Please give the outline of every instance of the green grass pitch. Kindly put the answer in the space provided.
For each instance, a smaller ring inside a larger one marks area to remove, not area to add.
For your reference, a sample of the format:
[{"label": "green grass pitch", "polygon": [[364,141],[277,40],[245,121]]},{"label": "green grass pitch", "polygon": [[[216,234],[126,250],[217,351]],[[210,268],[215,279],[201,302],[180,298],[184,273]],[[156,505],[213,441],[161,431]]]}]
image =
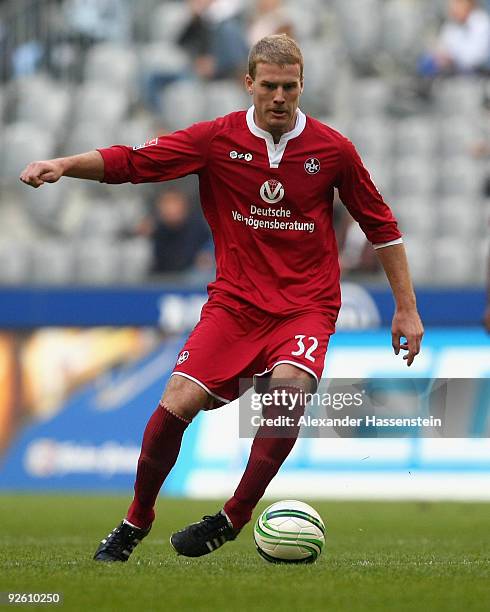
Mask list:
[{"label": "green grass pitch", "polygon": [[326,547],[318,562],[309,566],[271,565],[258,556],[254,548],[251,525],[244,530],[238,540],[203,558],[191,559],[176,556],[168,542],[170,532],[219,509],[217,501],[159,499],[157,519],[152,532],[126,564],[98,564],[90,559],[99,541],[114,527],[124,514],[129,500],[125,497],[46,495],[0,495],[0,591],[64,592],[63,610],[224,611],[359,611],[463,611],[490,610],[490,504],[310,501],[324,518],[327,528]]}]

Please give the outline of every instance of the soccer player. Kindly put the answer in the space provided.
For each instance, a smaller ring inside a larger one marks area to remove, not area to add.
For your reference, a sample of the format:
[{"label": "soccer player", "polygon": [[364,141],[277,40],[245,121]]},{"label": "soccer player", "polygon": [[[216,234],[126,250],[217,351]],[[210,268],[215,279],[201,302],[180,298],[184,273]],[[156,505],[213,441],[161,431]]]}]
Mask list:
[{"label": "soccer player", "polygon": [[[305,114],[298,108],[303,86],[303,57],[296,42],[284,34],[263,38],[251,48],[245,85],[254,103],[247,111],[240,111],[163,136],[134,147],[116,146],[69,157],[30,163],[19,178],[32,187],[55,182],[63,176],[96,180],[110,183],[166,181],[194,173],[199,177],[202,208],[214,236],[217,276],[208,288],[209,297],[198,323],[180,352],[172,375],[157,408],[146,425],[137,469],[134,498],[124,520],[102,541],[93,558],[102,561],[126,561],[137,544],[148,534],[155,517],[154,505],[162,485],[177,459],[184,432],[199,411],[219,406],[239,397],[239,378],[265,377],[276,399],[314,390],[322,373],[329,338],[333,334],[340,303],[338,255],[332,221],[334,187],[375,248],[392,288],[396,305],[392,325],[392,344],[396,355],[402,348],[408,366],[419,352],[423,333],[401,236],[392,213],[373,184],[352,143],[336,131]],[[253,510],[294,445],[298,428],[288,436],[261,426],[254,440],[245,472],[234,493],[219,512],[172,535],[171,542],[177,553],[192,557],[204,555],[235,538],[251,517]],[[278,414],[290,406],[278,405],[271,408]]]}]

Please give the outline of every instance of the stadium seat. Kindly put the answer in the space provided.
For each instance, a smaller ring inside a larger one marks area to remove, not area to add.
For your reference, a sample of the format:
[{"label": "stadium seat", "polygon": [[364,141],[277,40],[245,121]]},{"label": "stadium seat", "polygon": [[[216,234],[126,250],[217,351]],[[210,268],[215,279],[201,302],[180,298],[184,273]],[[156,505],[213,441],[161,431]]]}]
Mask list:
[{"label": "stadium seat", "polygon": [[[38,223],[38,228],[42,231],[47,230],[56,236],[61,236],[69,240],[80,233],[79,229],[83,221],[85,208],[90,205],[89,193],[92,182],[69,179],[64,179],[55,185],[51,185],[46,189],[34,190],[31,200],[27,199],[26,208],[31,218]],[[37,204],[40,211],[35,212],[36,195],[55,198],[58,194],[58,199],[53,204],[49,200],[46,204],[42,201]],[[52,209],[52,213],[48,214]]]},{"label": "stadium seat", "polygon": [[132,28],[132,32],[133,38],[137,43],[142,42],[147,42],[150,38],[150,34],[153,23],[153,19],[154,11],[162,4],[161,0],[138,0],[138,2],[131,2]]},{"label": "stadium seat", "polygon": [[425,41],[423,29],[424,25],[421,2],[408,2],[404,0],[389,0],[384,3],[382,14],[382,39],[383,47],[390,58],[395,60],[400,64],[411,68],[422,50]]},{"label": "stadium seat", "polygon": [[477,269],[474,267],[477,259],[477,254],[473,243],[459,238],[449,237],[440,237],[434,239],[433,252],[434,261],[433,274],[433,282],[437,284],[446,285],[462,285],[474,282],[477,275]]},{"label": "stadium seat", "polygon": [[[137,185],[128,184],[119,186],[116,191],[109,186],[114,201],[115,211],[119,219],[121,231],[129,234],[133,233],[142,220],[148,215],[146,203],[148,199],[142,189],[143,185]],[[152,194],[154,193],[152,185],[147,185],[150,189]],[[179,179],[179,183],[182,185]]]},{"label": "stadium seat", "polygon": [[128,239],[121,243],[120,262],[120,280],[123,282],[132,283],[144,281],[148,276],[152,258],[151,245],[146,238],[139,237],[139,238]]},{"label": "stadium seat", "polygon": [[[288,0],[286,3],[287,13],[290,17],[291,21],[294,25],[294,35],[296,39],[301,41],[302,45],[308,41],[319,37],[328,18],[329,4],[320,0],[302,0],[301,4],[294,0]],[[325,43],[325,39],[321,42]]]},{"label": "stadium seat", "polygon": [[250,105],[250,98],[247,94],[243,86],[232,80],[223,80],[205,84],[205,102],[203,112],[203,119],[208,120],[212,119],[217,116],[222,116],[231,112],[242,109],[247,109]]},{"label": "stadium seat", "polygon": [[180,81],[174,83],[164,91],[161,98],[162,102],[162,119],[170,131],[181,129],[203,118],[206,92],[205,86],[198,81]]},{"label": "stadium seat", "polygon": [[379,191],[382,193],[385,199],[391,199],[393,195],[393,181],[391,160],[386,157],[375,157],[363,156],[362,160],[371,177]]},{"label": "stadium seat", "polygon": [[339,132],[350,139],[354,139],[353,138],[355,127],[356,122],[351,122],[350,119],[344,116],[340,116],[339,114],[326,114],[318,117],[319,121]]},{"label": "stadium seat", "polygon": [[302,44],[302,51],[306,68],[305,75],[306,86],[302,95],[301,102],[302,107],[306,107],[309,114],[316,117],[334,112],[339,90],[337,87],[332,87],[332,83],[337,82],[337,77],[339,57],[339,48],[321,38],[311,39],[307,38]]},{"label": "stadium seat", "polygon": [[28,241],[24,241],[4,239],[0,239],[0,284],[16,285],[28,283],[31,279],[31,243]]},{"label": "stadium seat", "polygon": [[458,156],[469,156],[471,147],[481,140],[482,136],[481,128],[475,116],[473,119],[462,116],[448,117],[440,121],[439,128],[439,143],[441,155],[445,157]]},{"label": "stadium seat", "polygon": [[118,125],[124,117],[128,109],[129,101],[127,92],[119,88],[110,88],[102,87],[97,83],[89,82],[80,86],[76,94],[75,116],[74,118],[75,124],[85,122],[89,123],[103,125],[107,127]]},{"label": "stadium seat", "polygon": [[50,132],[39,127],[35,123],[22,122],[18,122],[5,126],[2,139],[2,146],[0,150],[0,177],[8,180],[17,182],[19,174],[28,163],[34,160],[40,160],[52,157],[55,151],[55,140],[53,136]]},{"label": "stadium seat", "polygon": [[390,87],[386,80],[379,78],[374,77],[358,79],[355,83],[351,99],[353,113],[357,117],[376,116],[379,120],[383,120],[383,116],[390,98]]},{"label": "stadium seat", "polygon": [[452,196],[441,200],[438,205],[438,212],[437,235],[457,237],[462,240],[468,240],[471,242],[483,233],[487,231],[486,227],[484,210],[478,199],[468,198],[463,198],[456,196]]},{"label": "stadium seat", "polygon": [[50,239],[42,239],[35,242],[32,248],[32,280],[37,283],[44,284],[68,284],[73,281],[74,275],[73,265],[74,257],[73,248],[71,242],[65,239],[52,238]]},{"label": "stadium seat", "polygon": [[81,241],[75,245],[75,278],[77,282],[84,284],[106,284],[118,282],[120,278],[120,247],[117,243],[98,239],[89,239]]},{"label": "stadium seat", "polygon": [[433,194],[437,184],[438,176],[433,164],[428,164],[425,159],[411,158],[397,160],[394,166],[393,178],[395,191],[398,197],[419,196],[427,199]]},{"label": "stadium seat", "polygon": [[92,199],[89,205],[84,208],[83,215],[83,220],[79,229],[81,236],[91,239],[111,240],[116,239],[121,229],[121,218],[116,204],[106,200],[100,200]]},{"label": "stadium seat", "polygon": [[176,42],[184,28],[192,16],[190,12],[189,5],[185,2],[170,0],[172,1],[161,2],[160,5],[153,10],[150,16],[150,35],[152,41]]},{"label": "stadium seat", "polygon": [[377,118],[366,117],[362,121],[354,122],[354,127],[350,135],[352,141],[355,145],[361,157],[372,158],[370,157],[391,159],[393,139],[393,127],[390,121],[381,117]]},{"label": "stadium seat", "polygon": [[432,260],[432,251],[433,247],[432,242],[420,237],[412,236],[406,236],[402,237],[404,242],[410,267],[411,276],[415,284],[422,285],[431,283],[433,276],[432,268],[431,264]]},{"label": "stadium seat", "polygon": [[123,47],[119,45],[111,43],[101,43],[91,48],[87,55],[85,70],[85,78],[88,82],[104,84],[107,86],[120,88],[127,90],[132,87],[136,86],[137,58],[135,53],[132,47]]},{"label": "stadium seat", "polygon": [[61,147],[61,155],[71,155],[92,150],[98,147],[110,146],[120,139],[116,138],[116,128],[110,125],[106,126],[89,121],[76,123],[74,128],[68,135]]},{"label": "stadium seat", "polygon": [[65,197],[68,186],[67,180],[64,179],[55,184],[45,185],[38,189],[33,189],[29,187],[20,186],[23,190],[22,195],[26,212],[31,220],[38,225],[40,229],[45,229],[58,231],[60,216],[63,210]]},{"label": "stadium seat", "polygon": [[456,196],[469,198],[480,199],[483,190],[484,172],[484,168],[479,161],[476,161],[466,156],[461,156],[452,158],[443,162],[440,169],[438,188],[439,193],[443,196]]},{"label": "stadium seat", "polygon": [[460,76],[446,79],[435,83],[434,88],[434,93],[437,109],[442,113],[446,115],[455,115],[459,117],[469,117],[479,113],[483,99],[483,84],[480,78],[468,76]]},{"label": "stadium seat", "polygon": [[170,42],[158,42],[140,45],[138,52],[139,64],[139,72],[142,74],[149,74],[154,73],[179,76],[190,68],[189,57],[181,48]]},{"label": "stadium seat", "polygon": [[0,240],[11,240],[28,241],[36,238],[37,232],[36,222],[31,216],[26,205],[26,196],[31,192],[39,191],[26,186],[17,180],[10,185],[6,186],[0,184]]},{"label": "stadium seat", "polygon": [[146,142],[148,139],[158,135],[158,130],[152,118],[147,116],[135,117],[121,123],[118,127],[114,136],[117,143],[135,146]]},{"label": "stadium seat", "polygon": [[437,212],[432,200],[427,200],[422,197],[417,197],[413,198],[405,198],[395,200],[392,206],[395,215],[399,223],[399,227],[402,233],[407,236],[419,239],[431,240],[438,225]]},{"label": "stadium seat", "polygon": [[366,70],[371,71],[375,56],[380,47],[381,25],[379,19],[373,19],[373,15],[379,15],[381,11],[381,2],[377,0],[334,0],[334,6],[341,38],[349,56],[361,73]]},{"label": "stadium seat", "polygon": [[44,76],[36,76],[17,80],[12,88],[15,98],[15,121],[31,122],[51,132],[58,136],[64,127],[71,102],[71,92],[69,84],[60,84],[52,79]]},{"label": "stadium seat", "polygon": [[417,116],[399,120],[395,125],[395,147],[398,156],[405,158],[409,157],[420,158],[431,158],[436,150],[438,133],[433,117],[423,117]]}]

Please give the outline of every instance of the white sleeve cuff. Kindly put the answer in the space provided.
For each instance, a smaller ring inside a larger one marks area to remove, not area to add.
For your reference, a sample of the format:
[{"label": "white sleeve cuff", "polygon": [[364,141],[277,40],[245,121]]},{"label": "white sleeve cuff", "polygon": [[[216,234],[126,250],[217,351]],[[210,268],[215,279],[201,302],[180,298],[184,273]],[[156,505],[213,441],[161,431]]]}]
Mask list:
[{"label": "white sleeve cuff", "polygon": [[400,244],[404,243],[401,237],[399,238],[385,243],[377,244],[373,244],[373,247],[375,250],[393,245]]}]

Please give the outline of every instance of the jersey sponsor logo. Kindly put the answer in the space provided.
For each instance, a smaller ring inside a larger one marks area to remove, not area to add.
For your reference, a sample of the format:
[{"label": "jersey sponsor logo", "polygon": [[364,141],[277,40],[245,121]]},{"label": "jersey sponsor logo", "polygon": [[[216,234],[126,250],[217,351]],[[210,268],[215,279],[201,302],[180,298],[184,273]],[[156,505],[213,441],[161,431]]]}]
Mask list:
[{"label": "jersey sponsor logo", "polygon": [[189,351],[186,350],[186,351],[181,352],[177,360],[177,365],[179,365],[181,364],[189,358]]},{"label": "jersey sponsor logo", "polygon": [[253,155],[252,154],[247,152],[247,153],[238,152],[234,150],[230,151],[229,155],[231,159],[237,159],[242,160],[242,159],[248,162],[252,160],[253,159]]},{"label": "jersey sponsor logo", "polygon": [[319,172],[320,168],[320,162],[317,158],[313,157],[309,157],[305,162],[304,165],[305,171],[309,174],[315,174]]},{"label": "jersey sponsor logo", "polygon": [[278,181],[274,179],[270,179],[263,183],[260,189],[260,195],[263,201],[269,204],[275,204],[279,202],[283,199],[285,192],[283,185]]},{"label": "jersey sponsor logo", "polygon": [[158,144],[158,137],[156,137],[146,141],[146,142],[140,145],[137,145],[133,146],[133,150],[137,150]]}]

